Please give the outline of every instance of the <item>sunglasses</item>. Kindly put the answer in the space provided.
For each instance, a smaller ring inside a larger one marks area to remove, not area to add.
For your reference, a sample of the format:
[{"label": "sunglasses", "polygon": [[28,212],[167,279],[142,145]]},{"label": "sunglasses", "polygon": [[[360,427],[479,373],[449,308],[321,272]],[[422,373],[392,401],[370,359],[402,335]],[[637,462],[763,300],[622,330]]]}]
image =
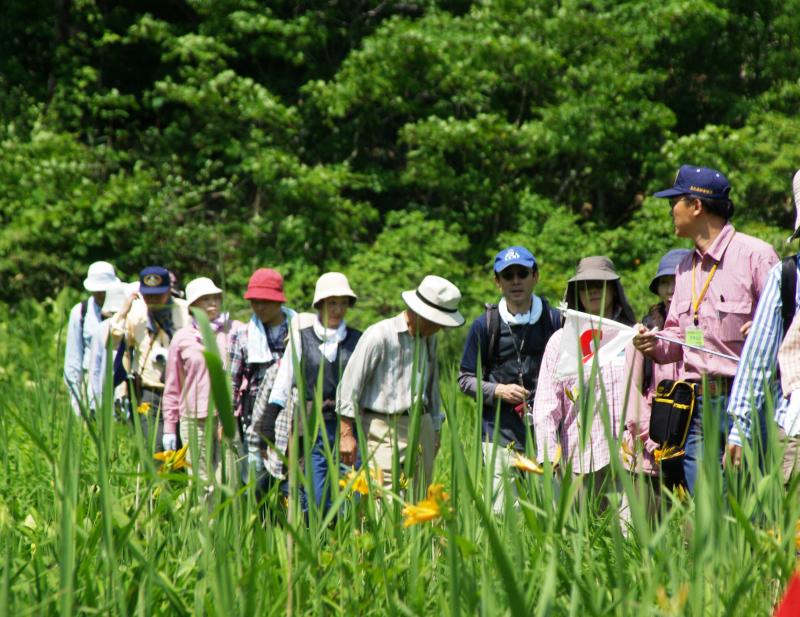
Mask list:
[{"label": "sunglasses", "polygon": [[520,280],[524,280],[532,275],[532,270],[525,268],[508,268],[503,270],[499,274],[499,276],[506,281],[510,281],[516,278]]}]

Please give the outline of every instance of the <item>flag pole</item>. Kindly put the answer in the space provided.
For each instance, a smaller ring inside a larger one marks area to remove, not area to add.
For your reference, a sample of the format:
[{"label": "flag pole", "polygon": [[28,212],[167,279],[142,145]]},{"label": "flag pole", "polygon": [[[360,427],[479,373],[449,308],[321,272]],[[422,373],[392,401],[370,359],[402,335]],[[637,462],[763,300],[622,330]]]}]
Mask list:
[{"label": "flag pole", "polygon": [[692,345],[678,339],[675,339],[658,334],[654,334],[655,337],[661,340],[680,345],[685,347],[691,349],[713,355],[734,361],[739,362],[740,357],[716,351],[703,347]]},{"label": "flag pole", "polygon": [[[740,357],[716,351],[703,347],[692,345],[678,339],[671,338],[660,334],[654,333],[655,337],[664,341],[680,345],[687,348],[713,355],[734,361],[739,363]],[[618,323],[600,316],[587,313],[568,308],[564,302],[557,307],[557,309],[566,315],[571,314],[581,318],[587,318],[596,320],[600,323],[608,323],[610,322],[620,329],[633,329],[633,327]]]}]

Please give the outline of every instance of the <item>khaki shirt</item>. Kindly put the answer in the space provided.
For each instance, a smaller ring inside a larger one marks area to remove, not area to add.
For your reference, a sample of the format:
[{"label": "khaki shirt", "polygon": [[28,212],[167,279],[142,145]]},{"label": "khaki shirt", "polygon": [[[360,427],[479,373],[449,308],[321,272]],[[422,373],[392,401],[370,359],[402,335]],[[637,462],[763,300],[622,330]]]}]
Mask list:
[{"label": "khaki shirt", "polygon": [[430,413],[434,426],[437,430],[441,427],[443,416],[440,411],[440,399],[435,335],[420,340],[415,362],[415,337],[411,337],[403,313],[395,317],[381,321],[367,328],[360,339],[343,372],[337,395],[337,407],[339,415],[354,418],[359,410],[365,409],[389,415],[406,413],[421,397],[425,412]]},{"label": "khaki shirt", "polygon": [[[170,339],[166,332],[156,326],[149,318],[147,306],[142,299],[138,298],[133,303],[130,310],[125,318],[120,318],[118,313],[111,321],[111,336],[124,336],[132,353],[130,373],[142,376],[142,386],[155,389],[164,389],[164,375]],[[190,323],[188,307],[184,299],[172,298],[172,317],[174,332]]]}]

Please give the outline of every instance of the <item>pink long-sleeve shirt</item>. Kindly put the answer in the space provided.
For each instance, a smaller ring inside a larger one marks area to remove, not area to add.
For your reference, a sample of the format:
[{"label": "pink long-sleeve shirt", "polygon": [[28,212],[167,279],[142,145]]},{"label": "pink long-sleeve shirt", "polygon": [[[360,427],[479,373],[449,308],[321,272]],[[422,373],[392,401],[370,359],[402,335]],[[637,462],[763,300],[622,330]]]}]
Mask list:
[{"label": "pink long-sleeve shirt", "polygon": [[[165,386],[162,401],[162,410],[164,421],[164,433],[175,433],[179,419],[185,417],[207,418],[212,401],[210,379],[203,351],[204,347],[201,332],[193,322],[176,332],[170,344],[166,370]],[[227,361],[227,338],[231,331],[242,325],[238,322],[213,324],[217,345],[223,357],[223,361]]]},{"label": "pink long-sleeve shirt", "polygon": [[[779,260],[777,253],[770,245],[756,238],[737,232],[729,222],[704,254],[696,250],[684,258],[677,268],[675,290],[662,334],[684,341],[686,329],[694,326],[694,312],[692,304],[692,269],[695,268],[695,296],[699,296],[715,262],[718,267],[699,306],[699,326],[703,333],[705,347],[731,355],[740,356],[745,342],[740,328],[753,318],[759,297],[764,288],[770,270]],[[652,356],[658,363],[684,362],[683,379],[700,380],[703,374],[731,378],[736,374],[737,362],[659,340]]]},{"label": "pink long-sleeve shirt", "polygon": [[[601,414],[607,412],[611,438],[616,441],[620,433],[626,383],[624,353],[600,369],[594,387],[594,408],[589,415],[591,426],[584,449],[580,449],[579,409],[574,402],[580,399],[578,375],[559,379],[555,375],[564,329],[555,332],[548,342],[543,357],[532,413],[539,461],[543,461],[545,454],[552,460],[559,443],[562,449],[562,466],[571,461],[573,473],[587,473],[600,470],[609,464],[611,453],[617,456],[618,446],[609,444]],[[581,396],[591,396],[587,390]],[[584,387],[589,388],[585,380]]]}]

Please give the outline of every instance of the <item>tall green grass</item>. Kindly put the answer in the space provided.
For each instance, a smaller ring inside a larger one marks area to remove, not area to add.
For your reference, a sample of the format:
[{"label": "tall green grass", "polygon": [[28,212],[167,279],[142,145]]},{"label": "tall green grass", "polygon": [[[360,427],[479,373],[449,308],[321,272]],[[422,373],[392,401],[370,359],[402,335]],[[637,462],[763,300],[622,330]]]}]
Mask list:
[{"label": "tall green grass", "polygon": [[[299,489],[310,486],[310,473],[295,466],[287,509],[274,494],[258,505],[251,491],[233,482],[216,490],[211,502],[203,502],[200,488],[184,474],[159,475],[148,455],[149,449],[128,425],[117,423],[106,400],[91,424],[73,417],[61,379],[59,356],[50,331],[35,320],[19,318],[13,329],[25,353],[12,353],[13,345],[1,349],[0,360],[13,374],[0,379],[0,555],[0,613],[12,615],[191,615],[423,615],[769,615],[795,565],[795,522],[798,517],[797,481],[786,490],[779,473],[781,451],[772,427],[767,431],[767,457],[747,450],[747,472],[719,472],[716,442],[708,439],[695,500],[684,501],[666,493],[659,518],[649,518],[639,488],[615,461],[614,470],[632,506],[631,527],[623,530],[614,506],[601,512],[599,500],[582,496],[579,477],[523,476],[517,479],[518,507],[510,491],[504,514],[493,515],[490,478],[481,460],[479,407],[458,392],[452,358],[443,358],[442,395],[446,418],[435,474],[449,494],[450,514],[437,522],[402,528],[401,499],[353,498],[349,490],[338,491],[338,476],[333,473],[334,509],[326,515],[313,510],[304,518],[297,505]],[[298,418],[313,435],[322,425],[319,399],[310,418]],[[705,414],[707,435],[716,434],[714,413]],[[311,449],[295,440],[291,461]],[[37,376],[28,384],[12,375],[26,373]]]}]

